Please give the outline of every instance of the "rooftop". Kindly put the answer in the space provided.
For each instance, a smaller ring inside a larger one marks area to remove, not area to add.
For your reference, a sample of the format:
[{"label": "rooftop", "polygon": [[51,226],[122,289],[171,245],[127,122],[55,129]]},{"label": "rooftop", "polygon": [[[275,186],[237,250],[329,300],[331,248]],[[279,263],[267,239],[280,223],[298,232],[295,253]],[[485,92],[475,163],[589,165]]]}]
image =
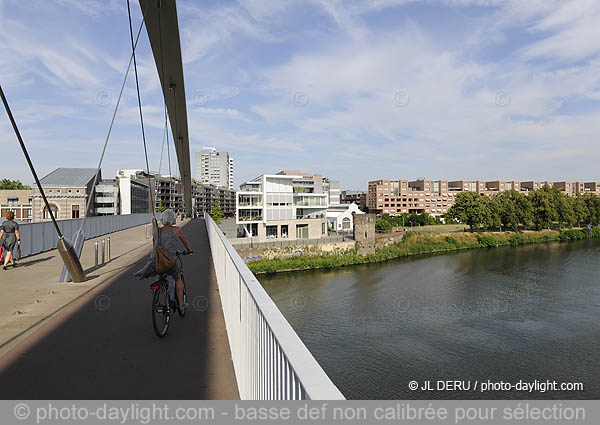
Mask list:
[{"label": "rooftop", "polygon": [[74,186],[79,187],[86,186],[91,180],[95,178],[97,169],[93,168],[58,168],[41,179],[40,182],[43,186]]}]

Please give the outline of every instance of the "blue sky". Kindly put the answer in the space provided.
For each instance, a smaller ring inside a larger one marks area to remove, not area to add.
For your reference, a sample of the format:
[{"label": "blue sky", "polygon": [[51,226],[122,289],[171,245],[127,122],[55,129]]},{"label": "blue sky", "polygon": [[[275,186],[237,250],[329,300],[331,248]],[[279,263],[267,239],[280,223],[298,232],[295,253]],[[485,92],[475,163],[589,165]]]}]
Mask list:
[{"label": "blue sky", "polygon": [[[266,0],[204,1],[178,0],[178,9],[187,99],[191,151],[210,145],[230,152],[236,163],[236,185],[260,174],[293,168],[341,179],[342,189],[366,188],[369,179],[395,178],[600,180],[596,163],[600,150],[600,4],[594,0],[436,0]],[[58,167],[96,167],[130,53],[126,0],[30,0],[0,0],[0,79],[40,176]],[[113,177],[117,169],[144,167],[134,78],[130,75],[103,166],[103,177]],[[156,71],[145,30],[137,51],[151,168],[159,169],[163,130],[162,99]],[[33,181],[3,110],[0,117],[1,177]],[[135,28],[142,21],[139,5],[132,0]]]}]

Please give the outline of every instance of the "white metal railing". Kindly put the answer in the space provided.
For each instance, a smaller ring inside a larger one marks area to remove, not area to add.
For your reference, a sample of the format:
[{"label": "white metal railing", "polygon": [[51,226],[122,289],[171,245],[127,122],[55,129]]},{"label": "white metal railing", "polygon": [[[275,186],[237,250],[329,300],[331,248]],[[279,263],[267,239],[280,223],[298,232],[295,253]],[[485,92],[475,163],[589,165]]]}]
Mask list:
[{"label": "white metal railing", "polygon": [[[43,222],[24,223],[19,225],[21,241],[21,256],[25,257],[36,254],[56,248],[58,237],[52,221],[45,221]],[[140,213],[138,214],[107,216],[93,216],[86,219],[83,230],[86,240],[92,238],[145,224],[151,222],[152,218],[152,213]],[[58,225],[66,239],[73,243],[75,235],[81,224],[82,218],[78,219],[57,220]]]},{"label": "white metal railing", "polygon": [[205,213],[205,220],[227,331],[240,399],[293,400],[307,399],[326,400],[344,400],[344,396],[329,378],[296,333],[272,300],[209,215]]}]

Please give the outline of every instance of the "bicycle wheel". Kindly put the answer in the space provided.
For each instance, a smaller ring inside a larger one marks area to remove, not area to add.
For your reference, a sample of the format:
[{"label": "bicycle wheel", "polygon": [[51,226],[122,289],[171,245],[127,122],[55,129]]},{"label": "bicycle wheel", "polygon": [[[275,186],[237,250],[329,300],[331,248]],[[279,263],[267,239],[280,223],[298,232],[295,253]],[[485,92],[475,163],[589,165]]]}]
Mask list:
[{"label": "bicycle wheel", "polygon": [[158,337],[164,337],[167,333],[170,320],[170,311],[168,305],[168,297],[167,288],[163,285],[158,289],[154,290],[152,310],[153,328]]},{"label": "bicycle wheel", "polygon": [[[183,274],[181,274],[181,278],[183,286],[183,298],[184,306],[187,302],[186,286]],[[184,317],[185,316],[187,311],[187,307],[186,307],[182,309],[180,308],[178,308],[179,315],[182,317]]]}]

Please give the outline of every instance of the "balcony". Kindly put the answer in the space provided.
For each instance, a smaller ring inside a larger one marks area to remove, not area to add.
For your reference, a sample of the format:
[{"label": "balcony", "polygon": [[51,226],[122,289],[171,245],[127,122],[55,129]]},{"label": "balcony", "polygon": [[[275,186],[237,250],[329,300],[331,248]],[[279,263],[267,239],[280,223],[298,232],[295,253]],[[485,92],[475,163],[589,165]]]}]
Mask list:
[{"label": "balcony", "polygon": [[261,196],[257,196],[239,195],[238,200],[238,206],[241,207],[262,207],[262,198]]},{"label": "balcony", "polygon": [[256,221],[262,221],[262,217],[261,215],[257,215],[255,216],[244,216],[238,217],[238,219],[241,223],[241,221],[247,222]]},{"label": "balcony", "polygon": [[327,202],[326,195],[320,196],[294,196],[294,205],[298,207],[327,207]]},{"label": "balcony", "polygon": [[98,203],[115,203],[117,202],[117,198],[114,196],[97,196],[95,202]]},{"label": "balcony", "polygon": [[256,192],[261,193],[262,191],[262,186],[261,184],[257,182],[256,184],[251,183],[247,183],[243,184],[240,187],[240,191],[238,192]]},{"label": "balcony", "polygon": [[296,215],[296,219],[320,219],[325,218],[325,214],[323,213],[319,214],[298,214]]},{"label": "balcony", "polygon": [[245,222],[262,221],[263,214],[262,209],[242,209],[237,211],[237,222]]},{"label": "balcony", "polygon": [[311,186],[293,186],[293,193],[300,194],[305,194],[303,193],[310,194],[314,193],[314,188],[311,184]]}]

